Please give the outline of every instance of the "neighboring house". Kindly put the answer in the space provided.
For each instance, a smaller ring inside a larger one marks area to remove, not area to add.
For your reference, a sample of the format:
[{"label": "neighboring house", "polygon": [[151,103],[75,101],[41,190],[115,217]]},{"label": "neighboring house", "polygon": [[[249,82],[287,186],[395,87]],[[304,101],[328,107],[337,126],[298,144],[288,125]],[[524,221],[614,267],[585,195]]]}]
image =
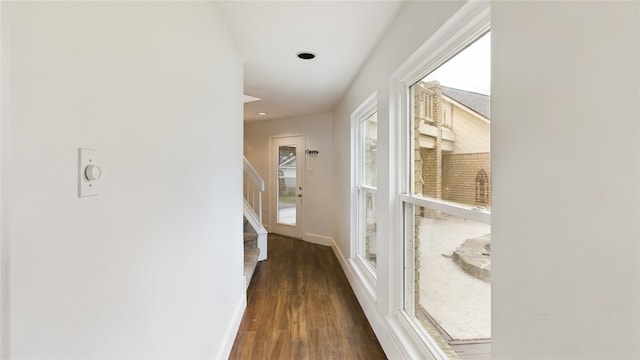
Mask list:
[{"label": "neighboring house", "polygon": [[415,107],[414,112],[415,129],[419,133],[416,143],[416,171],[421,172],[421,176],[416,176],[416,190],[421,190],[425,196],[486,207],[491,206],[490,185],[491,174],[490,157],[490,96],[443,86],[437,81],[420,82],[414,88]]},{"label": "neighboring house", "polygon": [[280,170],[278,175],[280,180],[280,195],[286,190],[284,189],[295,188],[296,184],[296,155],[290,155],[281,159],[278,169]]}]

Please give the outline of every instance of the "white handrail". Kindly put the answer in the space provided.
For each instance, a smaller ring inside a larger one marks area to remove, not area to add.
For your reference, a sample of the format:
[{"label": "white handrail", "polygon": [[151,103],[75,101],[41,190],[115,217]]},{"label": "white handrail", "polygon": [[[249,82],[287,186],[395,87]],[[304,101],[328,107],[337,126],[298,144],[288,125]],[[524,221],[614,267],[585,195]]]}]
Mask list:
[{"label": "white handrail", "polygon": [[[258,218],[260,224],[262,224],[262,194],[265,190],[265,185],[264,181],[247,159],[243,155],[243,167],[245,175],[244,199],[250,206],[254,213]],[[246,179],[250,179],[252,184],[247,183]],[[257,196],[257,204],[256,201],[256,194]]]},{"label": "white handrail", "polygon": [[254,168],[247,159],[243,155],[244,167],[244,172],[247,173],[253,182],[258,188],[260,192],[264,192],[265,188],[264,180],[263,180]]}]

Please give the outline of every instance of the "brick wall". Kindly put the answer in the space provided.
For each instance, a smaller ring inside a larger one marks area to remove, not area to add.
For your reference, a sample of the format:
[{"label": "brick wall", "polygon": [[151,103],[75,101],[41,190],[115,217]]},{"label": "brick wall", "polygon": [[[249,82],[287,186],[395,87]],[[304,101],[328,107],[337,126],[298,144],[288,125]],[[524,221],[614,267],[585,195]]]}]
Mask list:
[{"label": "brick wall", "polygon": [[437,186],[438,172],[441,170],[437,168],[436,155],[436,150],[434,149],[420,148],[420,154],[422,161],[422,194],[429,197],[438,197],[437,190]]},{"label": "brick wall", "polygon": [[[491,206],[491,180],[490,153],[474,153],[470,154],[447,154],[443,155],[442,184],[442,198],[446,200],[487,207]],[[485,186],[484,198],[486,200],[482,202],[482,181],[477,181],[481,176],[477,175],[483,170],[488,181]]]},{"label": "brick wall", "polygon": [[[490,153],[456,154],[450,154],[444,153],[442,157],[442,184],[441,189],[442,199],[467,204],[487,207],[491,206],[491,184]],[[436,184],[436,177],[438,171],[435,160],[436,155],[435,150],[422,148],[420,152],[422,160],[423,194],[426,196],[438,198],[436,194],[437,189]],[[484,187],[484,195],[482,192],[482,183],[477,181],[480,171],[484,171],[486,175],[486,184]],[[481,201],[483,197],[483,194],[485,201]]]}]

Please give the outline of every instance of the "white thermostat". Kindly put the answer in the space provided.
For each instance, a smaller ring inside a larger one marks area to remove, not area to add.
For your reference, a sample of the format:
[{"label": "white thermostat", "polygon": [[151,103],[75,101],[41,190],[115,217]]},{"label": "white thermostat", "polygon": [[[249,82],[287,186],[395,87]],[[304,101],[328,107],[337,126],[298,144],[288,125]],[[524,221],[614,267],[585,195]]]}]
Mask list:
[{"label": "white thermostat", "polygon": [[78,197],[84,197],[97,196],[100,188],[100,180],[102,176],[102,170],[99,163],[96,150],[92,149],[78,148]]}]

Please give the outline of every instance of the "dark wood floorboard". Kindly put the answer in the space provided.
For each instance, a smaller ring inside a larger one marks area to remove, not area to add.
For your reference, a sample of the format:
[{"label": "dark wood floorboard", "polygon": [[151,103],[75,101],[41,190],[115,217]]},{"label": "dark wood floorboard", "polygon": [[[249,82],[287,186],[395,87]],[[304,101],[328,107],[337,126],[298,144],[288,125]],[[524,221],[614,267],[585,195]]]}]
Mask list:
[{"label": "dark wood floorboard", "polygon": [[315,359],[319,360],[348,359],[364,359],[368,360],[387,359],[360,306],[331,248],[269,233],[268,240],[268,260],[259,263],[247,292],[248,304],[232,349],[230,359],[257,359]]}]

